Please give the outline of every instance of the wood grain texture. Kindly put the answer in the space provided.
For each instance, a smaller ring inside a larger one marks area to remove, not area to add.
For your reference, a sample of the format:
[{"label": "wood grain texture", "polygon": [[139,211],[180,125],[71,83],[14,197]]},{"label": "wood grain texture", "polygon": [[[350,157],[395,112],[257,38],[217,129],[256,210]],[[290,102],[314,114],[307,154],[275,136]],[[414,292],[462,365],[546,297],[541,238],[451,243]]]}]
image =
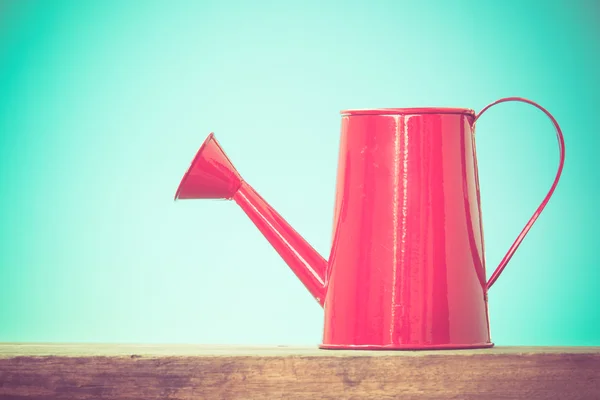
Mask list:
[{"label": "wood grain texture", "polygon": [[600,399],[600,348],[499,347],[483,350],[441,351],[330,351],[313,348],[274,347],[108,345],[77,344],[73,345],[14,344],[0,344],[0,399],[299,399],[584,399]]}]

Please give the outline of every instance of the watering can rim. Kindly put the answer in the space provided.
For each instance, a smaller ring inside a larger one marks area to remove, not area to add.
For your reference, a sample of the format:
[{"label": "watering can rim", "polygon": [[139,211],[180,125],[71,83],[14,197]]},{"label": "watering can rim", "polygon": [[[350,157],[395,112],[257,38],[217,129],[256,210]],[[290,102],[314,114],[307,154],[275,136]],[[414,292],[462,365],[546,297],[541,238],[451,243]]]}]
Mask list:
[{"label": "watering can rim", "polygon": [[474,110],[469,108],[438,107],[437,107],[415,107],[411,108],[382,108],[360,109],[348,109],[340,111],[340,114],[345,115],[400,115],[423,114],[463,114],[470,115],[474,117],[476,114]]}]

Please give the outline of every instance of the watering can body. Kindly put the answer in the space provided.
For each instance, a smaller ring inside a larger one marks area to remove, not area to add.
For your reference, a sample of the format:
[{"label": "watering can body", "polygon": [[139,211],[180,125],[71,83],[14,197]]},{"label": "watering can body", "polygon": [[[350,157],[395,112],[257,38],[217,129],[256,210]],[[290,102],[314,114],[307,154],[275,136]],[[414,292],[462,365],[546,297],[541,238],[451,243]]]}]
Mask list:
[{"label": "watering can body", "polygon": [[325,304],[325,323],[322,347],[341,348],[357,346],[370,348],[477,347],[491,345],[488,325],[486,279],[478,182],[473,130],[475,115],[473,111],[447,109],[343,111],[334,219],[333,245],[326,280],[328,287]]},{"label": "watering can body", "polygon": [[[321,349],[448,349],[491,347],[488,311],[488,291],[553,193],[561,173],[564,161],[564,143],[559,126],[547,111],[531,101],[518,98],[507,98],[491,104],[478,115],[471,109],[455,108],[425,108],[352,110],[342,111],[342,119],[331,251],[328,260],[320,256],[236,171],[212,134],[204,142],[178,188],[176,199],[222,198],[232,199],[241,207],[324,309],[324,328]],[[493,105],[511,100],[528,102],[545,112],[554,122],[561,151],[560,163],[554,184],[489,281],[486,277],[480,195],[475,140],[475,123],[480,114]]]}]

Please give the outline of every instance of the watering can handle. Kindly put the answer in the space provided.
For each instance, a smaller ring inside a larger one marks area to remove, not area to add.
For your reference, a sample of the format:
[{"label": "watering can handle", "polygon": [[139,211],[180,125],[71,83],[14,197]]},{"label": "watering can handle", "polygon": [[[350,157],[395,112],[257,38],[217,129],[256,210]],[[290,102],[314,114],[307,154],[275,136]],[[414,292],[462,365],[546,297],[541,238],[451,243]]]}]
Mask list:
[{"label": "watering can handle", "polygon": [[550,189],[544,199],[512,245],[486,284],[486,290],[489,290],[498,278],[510,260],[528,232],[543,210],[551,198],[561,176],[565,159],[565,148],[563,135],[558,123],[555,119],[545,108],[530,100],[518,97],[509,97],[500,99],[484,107],[475,117],[475,122],[479,119],[483,113],[493,106],[503,102],[516,101],[527,103],[536,107],[545,113],[551,120],[555,128],[559,145],[560,158],[557,172],[553,183]]}]

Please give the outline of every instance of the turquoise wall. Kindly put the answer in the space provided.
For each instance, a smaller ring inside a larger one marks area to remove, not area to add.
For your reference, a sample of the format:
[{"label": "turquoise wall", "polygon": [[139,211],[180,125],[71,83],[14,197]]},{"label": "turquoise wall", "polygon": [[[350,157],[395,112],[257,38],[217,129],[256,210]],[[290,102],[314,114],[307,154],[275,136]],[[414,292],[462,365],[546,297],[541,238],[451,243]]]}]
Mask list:
[{"label": "turquoise wall", "polygon": [[[552,200],[490,293],[492,336],[497,345],[600,345],[600,260],[597,243],[600,131],[597,124],[600,101],[600,7],[597,1],[306,1],[4,1],[0,10],[0,341],[111,342],[164,342],[316,345],[320,339],[323,312],[235,204],[221,201],[172,202],[177,184],[203,139],[212,130],[244,177],[325,256],[329,248],[341,108],[451,106],[479,109],[503,96],[522,96],[537,101],[554,114],[564,131],[567,155],[563,177]],[[489,275],[549,189],[558,163],[557,143],[551,123],[538,109],[517,103],[497,105],[478,124],[478,149]]]}]

